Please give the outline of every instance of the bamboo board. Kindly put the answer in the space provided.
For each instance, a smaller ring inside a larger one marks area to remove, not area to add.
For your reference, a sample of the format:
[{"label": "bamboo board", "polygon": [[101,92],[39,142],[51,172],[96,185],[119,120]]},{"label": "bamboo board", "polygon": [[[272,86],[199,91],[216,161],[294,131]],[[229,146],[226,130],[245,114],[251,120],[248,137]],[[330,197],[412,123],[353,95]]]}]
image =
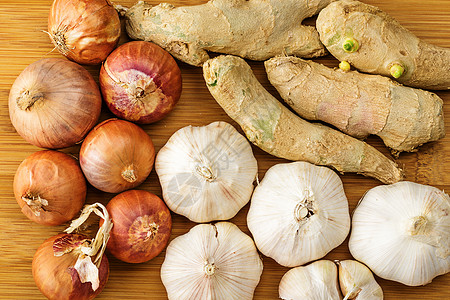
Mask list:
[{"label": "bamboo board", "polygon": [[[12,186],[15,172],[21,161],[39,149],[25,142],[15,131],[9,120],[8,109],[8,94],[13,81],[27,65],[43,57],[61,57],[57,52],[51,52],[53,47],[45,33],[48,13],[52,0],[0,0],[0,204],[0,299],[45,299],[36,287],[31,274],[31,263],[34,252],[45,239],[63,230],[66,226],[47,227],[30,222],[21,212],[14,198]],[[187,125],[205,125],[215,121],[226,121],[239,128],[225,113],[214,100],[203,83],[202,70],[179,62],[183,78],[183,93],[178,105],[168,117],[157,123],[143,126],[153,139],[157,152],[176,130]],[[365,0],[364,2],[376,5],[390,14],[421,38],[438,46],[450,47],[450,0]],[[164,252],[150,262],[136,265],[127,264],[117,260],[110,255],[110,277],[105,289],[96,299],[168,299],[159,275],[160,266],[164,258]],[[450,191],[450,135],[435,143],[424,145],[418,152],[401,155],[396,161],[405,169],[407,180],[435,186]],[[401,284],[376,278],[384,290],[385,299],[450,299],[450,274],[435,278],[432,283],[422,287],[408,287]],[[277,265],[271,258],[263,257],[264,271],[260,282],[255,292],[255,299],[278,299],[278,282],[288,269]],[[352,174],[341,175],[352,212],[365,191],[381,183],[375,180]],[[275,164],[287,161],[270,156],[254,146],[254,152],[259,164],[259,179],[263,178],[267,169]],[[195,225],[183,217],[173,214],[173,230],[171,239],[185,233]],[[251,66],[261,82],[273,95],[277,92],[269,84],[261,62],[251,62]],[[161,191],[156,174],[153,170],[151,176],[139,187],[161,196]],[[99,201],[105,204],[115,195],[99,192],[90,187],[86,202],[91,203]],[[326,259],[351,259],[346,241],[327,255]],[[246,224],[247,205],[232,220],[240,229],[249,234]],[[444,114],[450,117],[450,91],[436,92],[445,101]],[[367,141],[387,155],[387,150],[378,138],[370,137]],[[328,56],[317,60],[331,67],[336,67],[339,62]],[[201,0],[183,1],[168,1],[175,5],[198,4],[205,2]],[[80,147],[72,147],[62,150],[77,156]],[[133,4],[134,0],[116,0],[117,4],[128,6]],[[98,80],[99,67],[87,67],[93,75]],[[104,107],[101,120],[113,117]],[[450,121],[445,128],[450,132]],[[148,1],[154,5],[158,1]],[[125,35],[121,42],[127,41]]]}]

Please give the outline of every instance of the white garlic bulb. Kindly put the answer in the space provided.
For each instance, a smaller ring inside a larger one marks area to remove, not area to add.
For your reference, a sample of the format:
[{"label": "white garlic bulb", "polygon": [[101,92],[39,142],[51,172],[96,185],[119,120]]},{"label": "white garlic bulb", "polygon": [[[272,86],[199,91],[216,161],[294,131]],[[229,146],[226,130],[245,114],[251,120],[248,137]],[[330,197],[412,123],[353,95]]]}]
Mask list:
[{"label": "white garlic bulb", "polygon": [[164,200],[170,209],[176,213],[183,215],[195,222],[207,222],[215,220],[226,220],[234,217],[241,208],[249,201],[254,188],[253,183],[257,174],[257,163],[249,143],[233,126],[225,122],[215,122],[205,126],[197,127],[187,126],[174,133],[163,148],[159,152],[156,158],[155,166],[162,188]]},{"label": "white garlic bulb", "polygon": [[281,299],[294,300],[339,300],[341,299],[338,288],[337,277],[337,268],[335,264],[328,260],[320,260],[305,266],[297,267],[292,269],[285,273],[280,282],[279,289],[279,296]]},{"label": "white garlic bulb", "polygon": [[342,294],[344,295],[344,300],[350,299],[361,300],[383,300],[383,292],[380,286],[376,281],[371,271],[366,266],[354,260],[337,261],[338,266],[339,282]]},{"label": "white garlic bulb", "polygon": [[352,224],[352,231],[349,242],[349,249],[354,258],[367,265],[375,274],[385,279],[397,281],[410,286],[426,285],[435,277],[450,271],[450,197],[435,187],[405,181],[389,185],[378,186],[368,191],[362,199],[354,212]]},{"label": "white garlic bulb", "polygon": [[342,182],[337,174],[329,168],[316,166],[306,162],[293,162],[285,164],[278,164],[269,169],[261,183],[255,188],[247,218],[248,226],[253,236],[258,249],[265,255],[271,257],[283,266],[294,267],[321,258],[344,241],[349,232],[350,226],[350,219],[347,199],[343,189]]},{"label": "white garlic bulb", "polygon": [[187,233],[174,239],[167,248],[166,256],[161,268],[161,279],[167,291],[169,299],[183,300],[188,299],[239,300],[252,299],[255,288],[259,282],[263,267],[261,259],[251,238],[245,234],[235,225],[229,222],[220,222],[215,224],[201,224],[194,227]]}]

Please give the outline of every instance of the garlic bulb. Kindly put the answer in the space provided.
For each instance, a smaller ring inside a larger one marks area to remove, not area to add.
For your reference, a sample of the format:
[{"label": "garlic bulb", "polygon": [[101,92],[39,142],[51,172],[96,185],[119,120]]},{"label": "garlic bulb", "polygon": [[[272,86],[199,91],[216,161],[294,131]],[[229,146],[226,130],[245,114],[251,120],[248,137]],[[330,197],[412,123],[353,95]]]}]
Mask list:
[{"label": "garlic bulb", "polygon": [[339,284],[340,284],[342,294],[345,296],[344,300],[350,299],[361,300],[383,300],[383,291],[376,281],[371,271],[364,265],[354,260],[345,260],[343,261],[338,261]]},{"label": "garlic bulb", "polygon": [[290,267],[304,264],[322,257],[345,240],[350,228],[350,220],[348,204],[340,177],[333,171],[325,167],[321,167],[305,162],[295,162],[284,164],[278,164],[269,169],[261,183],[255,188],[247,218],[248,226],[253,236],[258,249],[265,255],[274,259],[281,265]]},{"label": "garlic bulb", "polygon": [[364,263],[377,275],[385,279],[397,281],[410,286],[426,285],[435,277],[450,272],[450,197],[438,188],[405,181],[390,185],[378,186],[368,191],[354,211],[351,236],[349,242],[349,249],[354,258]]},{"label": "garlic bulb", "polygon": [[215,224],[201,224],[194,227],[187,233],[174,239],[167,248],[166,256],[161,268],[161,278],[168,294],[168,298],[177,300],[190,299],[239,300],[252,299],[254,290],[259,282],[263,269],[263,265],[252,239],[241,231],[238,227],[229,222],[220,222]]},{"label": "garlic bulb", "polygon": [[320,260],[306,266],[298,267],[292,269],[285,273],[280,282],[279,289],[279,296],[281,299],[296,300],[341,300],[337,282],[337,268],[335,264],[328,260]]},{"label": "garlic bulb", "polygon": [[249,143],[233,126],[225,122],[215,122],[206,126],[198,127],[187,126],[174,133],[163,148],[159,152],[157,156],[155,166],[162,188],[164,200],[170,209],[176,213],[183,215],[195,222],[207,222],[215,220],[226,220],[232,218],[250,199],[254,187],[253,183],[257,174],[257,163]]}]

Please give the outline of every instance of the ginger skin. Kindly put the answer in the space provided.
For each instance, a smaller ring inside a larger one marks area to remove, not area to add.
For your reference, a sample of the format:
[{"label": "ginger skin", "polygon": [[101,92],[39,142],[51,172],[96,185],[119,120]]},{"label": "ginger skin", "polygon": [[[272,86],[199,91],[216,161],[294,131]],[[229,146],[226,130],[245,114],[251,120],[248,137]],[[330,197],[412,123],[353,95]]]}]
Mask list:
[{"label": "ginger skin", "polygon": [[[405,85],[420,88],[436,90],[443,90],[450,89],[450,49],[432,45],[420,39],[387,14],[376,7],[353,0],[341,0],[331,4],[320,12],[316,24],[321,40],[331,54],[341,61],[347,61],[356,68],[361,71],[390,77]],[[348,53],[344,48],[346,39],[353,39],[359,43],[359,49]]]},{"label": "ginger skin", "polygon": [[312,124],[298,117],[284,106],[266,90],[257,80],[248,64],[243,59],[233,56],[219,56],[204,63],[203,70],[205,80],[211,94],[230,117],[240,125],[250,141],[265,151],[275,156],[296,161],[305,161],[319,165],[332,167],[340,172],[354,172],[373,177],[384,183],[393,183],[399,181],[403,178],[403,173],[394,162],[390,160],[374,148],[366,143],[323,125],[319,124]]},{"label": "ginger skin", "polygon": [[325,51],[315,27],[300,24],[303,20],[316,14],[334,0],[285,0],[281,1],[259,0],[212,0],[204,4],[189,6],[176,7],[170,4],[164,3],[155,6],[139,1],[125,13],[126,30],[130,38],[154,42],[182,61],[195,66],[201,66],[209,57],[207,51],[236,55],[253,60],[264,60],[278,55],[285,54],[311,58],[324,55]]},{"label": "ginger skin", "polygon": [[434,93],[401,85],[386,77],[375,75],[362,74],[356,71],[347,72],[337,69],[331,69],[321,64],[294,57],[276,57],[264,62],[269,81],[275,87],[287,104],[293,108],[300,116],[309,120],[320,120],[330,124],[349,135],[359,138],[364,138],[371,134],[377,135],[383,140],[385,144],[395,152],[412,151],[424,143],[437,140],[445,136],[445,132],[443,112],[443,101]]}]

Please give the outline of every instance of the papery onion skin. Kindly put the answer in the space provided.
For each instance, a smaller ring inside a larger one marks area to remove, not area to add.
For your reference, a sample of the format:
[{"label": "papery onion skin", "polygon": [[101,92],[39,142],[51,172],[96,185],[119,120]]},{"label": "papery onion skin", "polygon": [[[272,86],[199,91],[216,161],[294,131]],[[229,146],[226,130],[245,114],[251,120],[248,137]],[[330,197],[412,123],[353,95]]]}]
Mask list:
[{"label": "papery onion skin", "polygon": [[36,284],[40,291],[50,300],[86,300],[95,298],[103,289],[107,282],[109,275],[109,263],[106,255],[103,255],[99,268],[99,279],[100,285],[94,292],[90,282],[82,284],[76,271],[73,267],[78,257],[79,252],[75,250],[58,257],[54,255],[53,246],[55,242],[61,239],[67,238],[71,239],[75,242],[80,242],[88,238],[80,234],[59,234],[46,240],[37,250],[33,258],[32,267],[32,273]]},{"label": "papery onion skin", "polygon": [[112,193],[118,193],[135,187],[139,185],[147,178],[153,167],[155,156],[155,150],[150,136],[139,126],[127,121],[115,119],[108,119],[97,125],[87,136],[83,142],[80,151],[80,164],[83,172],[89,182],[96,188],[102,191]]},{"label": "papery onion skin", "polygon": [[116,47],[120,37],[121,28],[120,21],[118,14],[109,0],[55,0],[50,11],[48,23],[48,33],[55,47],[64,55],[68,58],[81,64],[96,65],[104,61],[111,51]]},{"label": "papery onion skin", "polygon": [[[110,237],[107,247],[111,254],[122,261],[130,263],[140,263],[148,261],[160,254],[167,245],[171,232],[172,222],[170,212],[164,202],[157,196],[149,192],[141,190],[130,190],[122,193],[111,199],[106,207],[114,225],[110,233]],[[101,219],[100,227],[104,221]]]},{"label": "papery onion skin", "polygon": [[[59,225],[71,220],[79,213],[85,201],[86,195],[86,182],[78,163],[75,159],[64,153],[52,150],[43,150],[35,153],[26,158],[19,166],[14,178],[14,192],[16,200],[21,208],[24,215],[34,222],[45,225]],[[42,204],[42,200],[48,202],[48,205]],[[24,200],[31,201],[31,206]]]},{"label": "papery onion skin", "polygon": [[173,110],[180,97],[182,88],[181,79],[181,72],[176,62],[168,52],[155,44],[143,41],[133,41],[120,46],[109,55],[101,69],[99,79],[101,89],[104,99],[112,113],[121,118],[134,122],[142,124],[152,123],[160,120]]},{"label": "papery onion skin", "polygon": [[99,89],[93,78],[88,71],[76,63],[60,58],[44,58],[29,65],[16,79],[11,89],[9,97],[9,112],[12,124],[18,133],[28,142],[38,147],[57,149],[72,146],[81,141],[88,132],[97,122],[100,115],[102,101]]}]

